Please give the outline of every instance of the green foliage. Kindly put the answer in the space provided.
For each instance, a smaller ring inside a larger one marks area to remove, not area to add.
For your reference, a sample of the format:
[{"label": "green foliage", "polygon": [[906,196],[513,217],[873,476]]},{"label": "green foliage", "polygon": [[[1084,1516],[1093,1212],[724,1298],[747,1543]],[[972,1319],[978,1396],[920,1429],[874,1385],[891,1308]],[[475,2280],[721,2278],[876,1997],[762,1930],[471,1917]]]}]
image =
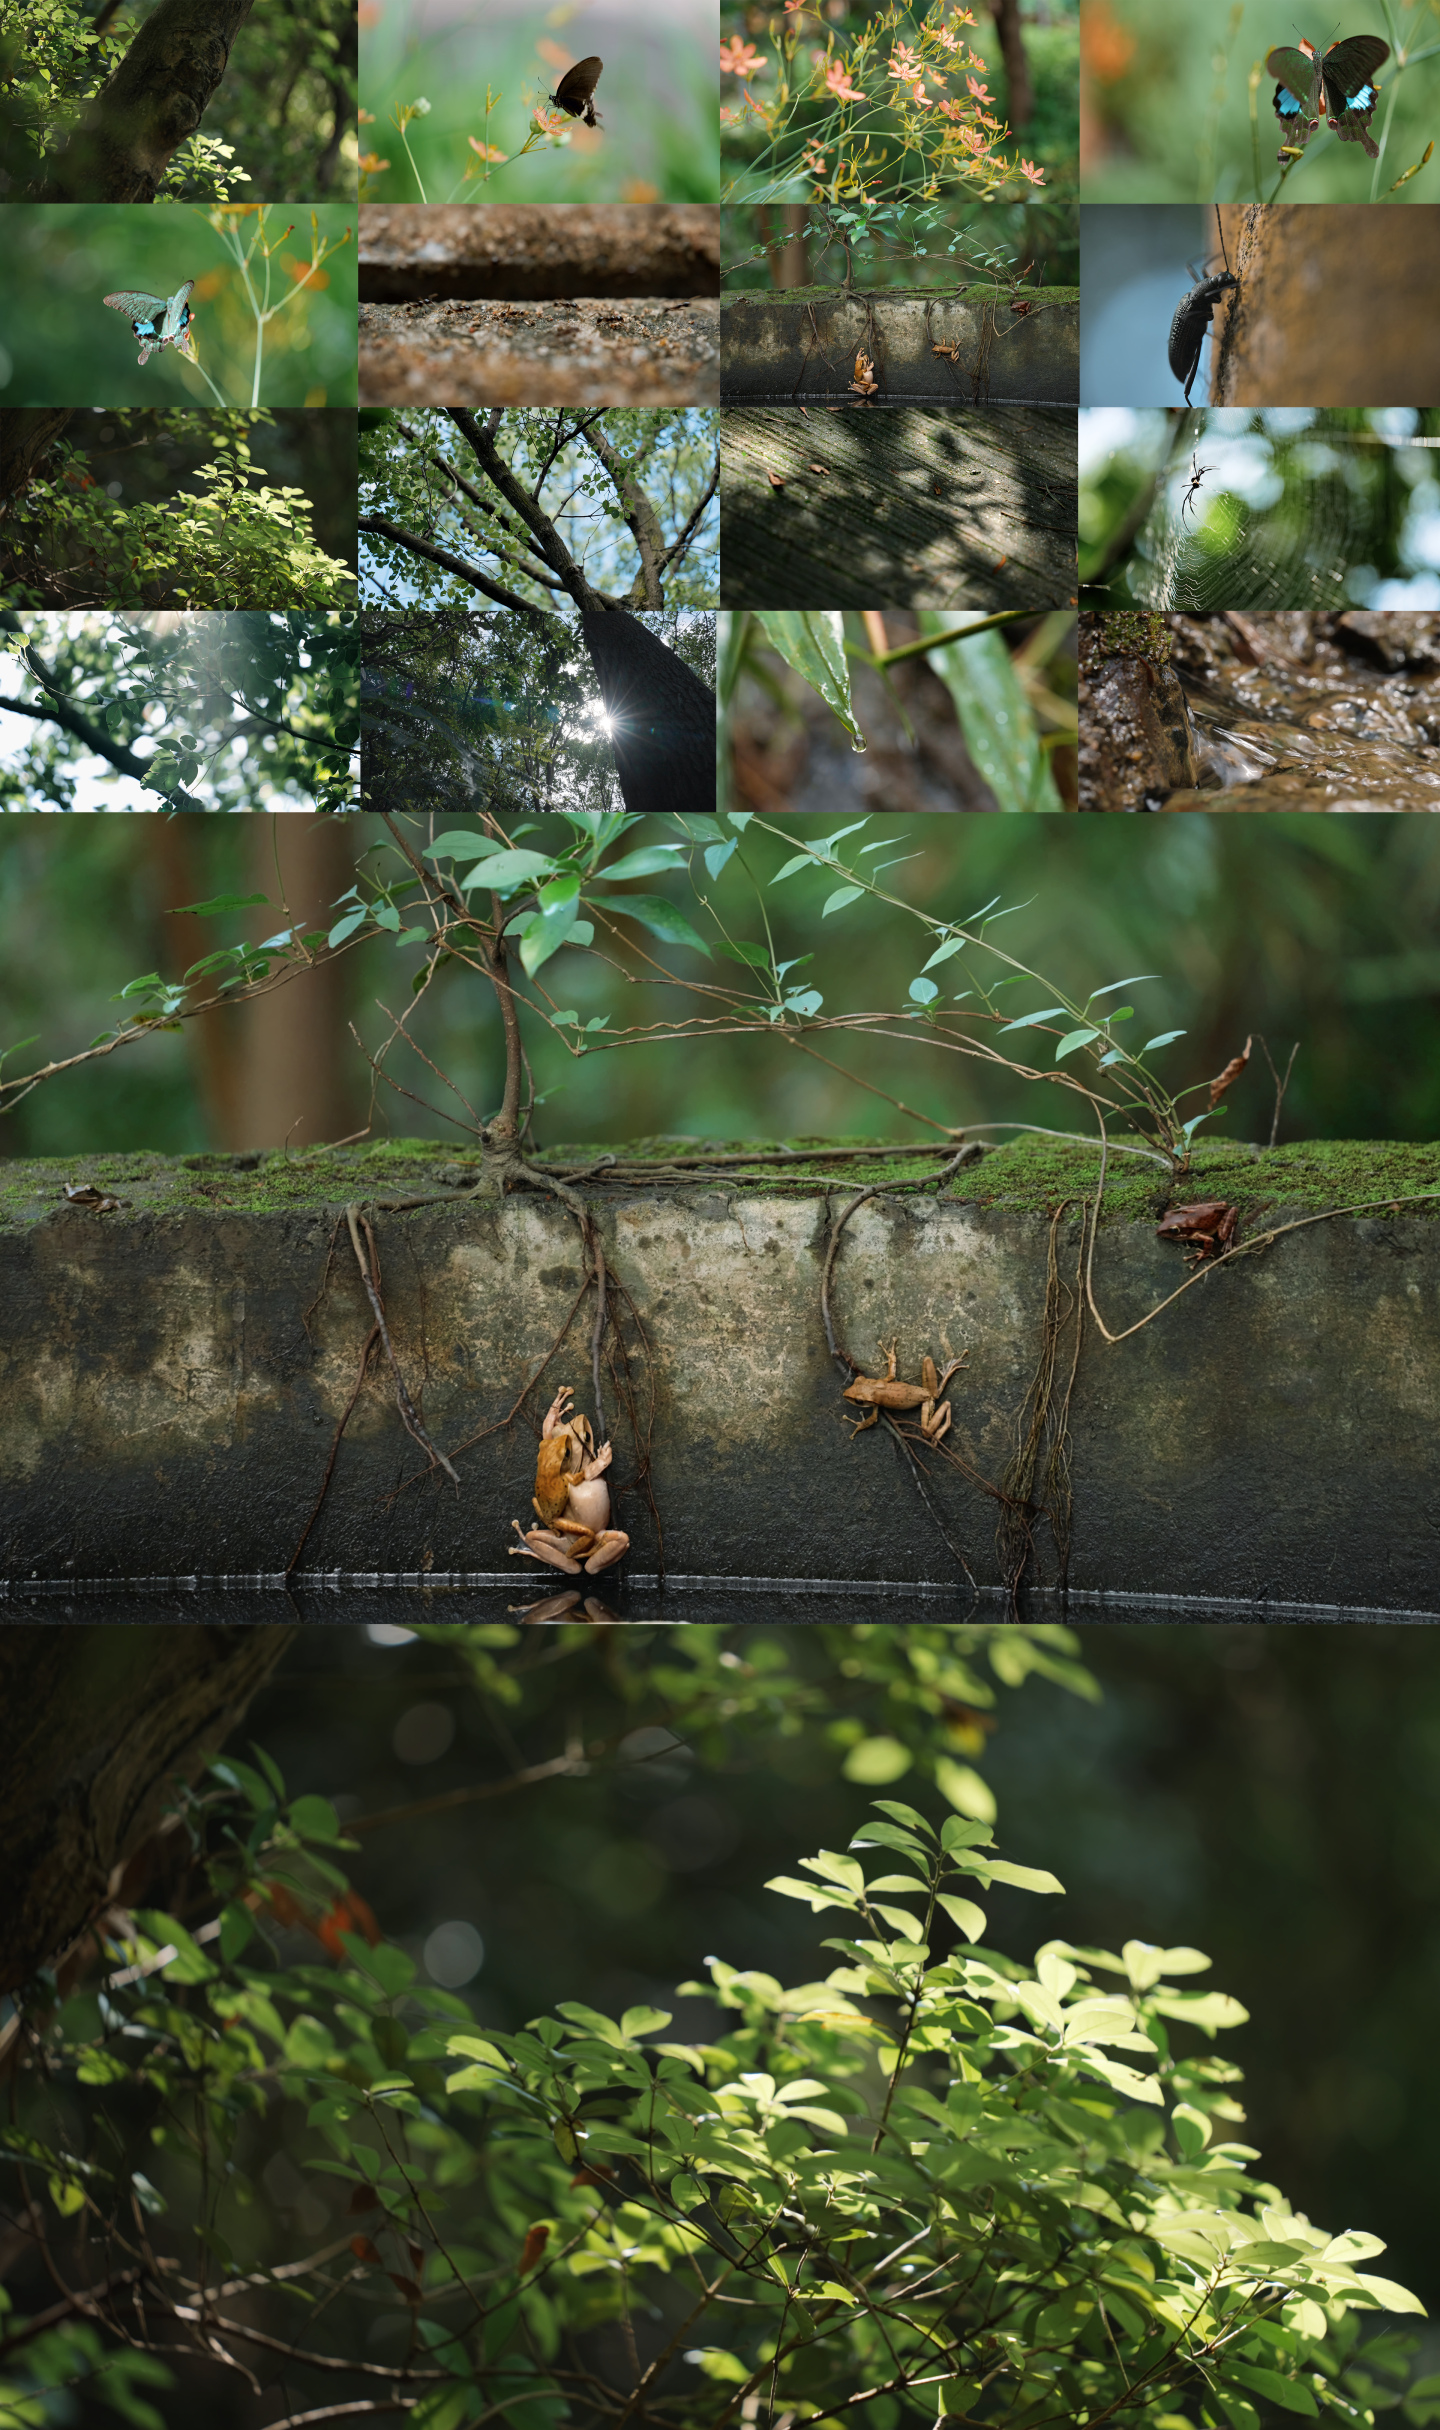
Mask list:
[{"label": "green foliage", "polygon": [[[311,0],[302,13],[277,0],[255,0],[200,130],[178,147],[159,186],[161,202],[223,203],[237,187],[268,195],[322,196],[332,185],[354,192],[354,21],[350,0]],[[43,178],[76,118],[132,47],[139,19],[124,12],[97,35],[89,12],[71,0],[0,0],[0,52],[19,105],[4,166],[13,192]]]},{"label": "green foliage", "polygon": [[[252,1763],[224,1754],[179,1810],[200,1859],[201,1896],[137,1914],[115,1940],[102,1993],[37,1983],[22,1996],[32,2054],[3,2151],[26,2199],[56,2211],[124,2277],[123,2296],[54,2322],[40,2354],[22,2314],[0,2326],[17,2423],[36,2388],[88,2381],[138,2425],[171,2309],[206,2294],[207,2341],[221,2353],[257,2318],[303,2376],[307,2353],[364,2359],[366,2396],[398,2383],[430,2430],[491,2418],[589,2426],[637,2409],[674,2430],[712,2430],[746,2412],[886,2429],[943,2416],[1025,2430],[1061,2422],[1251,2430],[1285,2412],[1369,2425],[1381,2408],[1417,2425],[1434,2418],[1432,2383],[1404,2392],[1409,2347],[1392,2329],[1361,2343],[1365,2314],[1416,2312],[1415,2297],[1367,2267],[1384,2246],[1369,2233],[1325,2234],[1251,2171],[1235,2068],[1211,2046],[1246,2013],[1227,1995],[1193,1985],[1210,1963],[1199,1950],[1127,1940],[1118,1952],[1047,1939],[1027,1966],[984,1942],[988,1890],[1055,1895],[1054,1875],[998,1855],[988,1818],[879,1800],[848,1847],[805,1855],[769,1889],[837,1922],[830,1972],[795,1986],[717,1955],[708,1962],[715,2031],[666,2040],[671,2014],[643,1999],[616,2017],[577,1997],[513,2030],[477,2026],[464,2001],[426,1986],[349,1888],[340,1862],[352,1845],[325,1798],[288,1798],[275,1763],[259,1748]],[[552,1656],[600,1664],[623,1703],[662,1710],[721,1761],[729,1738],[810,1726],[825,1712],[823,1666],[776,1630],[737,1656],[722,1630],[608,1632],[556,1630]],[[1069,1631],[917,1626],[813,1632],[864,1704],[857,1746],[899,1745],[920,1777],[938,1755],[955,1701],[994,1701],[980,1661],[1014,1685],[1031,1669],[1089,1693]],[[259,2123],[284,2111],[292,2158],[342,2190],[353,2230],[342,2270],[328,2248],[275,2275],[256,2248],[251,2156]],[[535,1641],[496,1625],[422,1632],[460,1657],[480,1691],[520,1718]],[[410,2322],[407,2356],[363,2327]]]},{"label": "green foliage", "polygon": [[[342,612],[322,617],[244,612],[215,617],[178,617],[164,627],[34,617],[0,635],[0,649],[35,681],[25,695],[42,708],[52,698],[65,705],[72,721],[52,727],[37,718],[33,740],[0,777],[0,804],[26,808],[34,791],[55,811],[73,808],[79,772],[99,753],[119,772],[140,780],[163,808],[246,810],[302,804],[316,810],[344,810],[352,798],[350,751],[356,739],[358,634]],[[240,732],[248,744],[243,760],[232,749]],[[153,744],[145,758],[134,747]]]},{"label": "green foliage", "polygon": [[245,426],[274,416],[262,411],[234,415],[190,412],[185,419],[210,424],[214,458],[194,469],[199,492],[118,502],[94,481],[84,452],[61,442],[51,453],[47,479],[32,481],[25,502],[26,523],[36,520],[33,549],[19,553],[23,527],[10,533],[12,571],[5,588],[15,606],[71,604],[99,598],[122,609],[162,604],[189,609],[292,607],[306,610],[354,603],[357,581],[349,566],[323,552],[313,536],[311,500],[296,486],[271,487],[256,476]]}]

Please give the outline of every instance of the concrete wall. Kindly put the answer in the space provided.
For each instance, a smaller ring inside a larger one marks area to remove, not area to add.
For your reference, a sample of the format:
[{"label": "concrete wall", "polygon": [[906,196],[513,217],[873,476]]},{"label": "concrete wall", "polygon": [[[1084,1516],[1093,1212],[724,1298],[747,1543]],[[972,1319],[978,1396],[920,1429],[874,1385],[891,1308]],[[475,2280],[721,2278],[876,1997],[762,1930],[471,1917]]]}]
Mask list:
[{"label": "concrete wall", "polygon": [[[0,1166],[0,1572],[13,1598],[39,1580],[284,1572],[311,1507],[371,1321],[342,1224],[318,1305],[339,1206],[349,1194],[436,1186],[435,1151],[335,1167],[138,1157]],[[1105,1593],[1440,1615],[1440,1224],[1405,1210],[1320,1223],[1210,1276],[1131,1340],[1112,1348],[1088,1331],[1072,1409],[1075,1587]],[[818,1315],[827,1195],[714,1184],[594,1192],[607,1258],[635,1301],[655,1356],[653,1478],[668,1571],[691,1578],[954,1584],[958,1568],[883,1429],[852,1438]],[[523,1194],[492,1208],[470,1200],[375,1216],[394,1343],[436,1443],[456,1458],[461,1491],[421,1471],[381,1365],[360,1397],[303,1570],[487,1575],[534,1594],[561,1580],[505,1552],[512,1517],[529,1523],[536,1439],[524,1418],[498,1426],[574,1301],[582,1272],[574,1221],[556,1200]],[[898,1334],[901,1374],[915,1376],[922,1354],[969,1356],[952,1386],[953,1445],[983,1478],[1000,1477],[1038,1353],[1049,1225],[1043,1204],[1005,1187],[1005,1150],[936,1197],[880,1197],[847,1226],[833,1294],[843,1338],[872,1373],[881,1343]],[[1096,1252],[1097,1297],[1113,1331],[1139,1317],[1184,1277],[1177,1252],[1154,1237],[1163,1176],[1131,1167]],[[978,1581],[995,1583],[994,1503],[937,1462],[931,1492]],[[621,1491],[617,1515],[634,1539],[628,1563],[601,1583],[609,1600],[661,1567],[654,1525],[640,1496]],[[590,1407],[587,1310],[527,1404],[537,1420],[559,1382]],[[1248,1186],[1278,1221],[1301,1188],[1283,1150]],[[89,1177],[126,1203],[104,1215],[73,1208],[58,1192]],[[1073,1210],[1059,1230],[1060,1272],[1072,1272],[1079,1225]],[[615,1475],[623,1487],[634,1466],[628,1434],[618,1428]],[[860,1182],[830,1190],[837,1210]]]},{"label": "concrete wall", "polygon": [[[818,397],[849,400],[857,349],[879,362],[883,401],[967,404],[978,402],[1076,403],[1079,395],[1079,303],[1075,291],[1034,291],[1031,311],[1013,315],[1004,290],[974,289],[959,299],[924,291],[884,290],[844,300],[836,287],[724,294],[721,300],[722,402],[812,400]],[[958,362],[933,353],[936,345],[960,348]]]}]

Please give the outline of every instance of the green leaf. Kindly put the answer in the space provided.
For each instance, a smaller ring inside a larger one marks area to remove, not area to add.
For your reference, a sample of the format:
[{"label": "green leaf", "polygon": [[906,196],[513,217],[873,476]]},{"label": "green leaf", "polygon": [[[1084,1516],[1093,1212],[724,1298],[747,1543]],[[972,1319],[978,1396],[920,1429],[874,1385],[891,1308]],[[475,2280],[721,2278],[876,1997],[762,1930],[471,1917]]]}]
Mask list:
[{"label": "green leaf", "polygon": [[947,1893],[936,1893],[936,1902],[958,1927],[965,1939],[973,1943],[981,1939],[985,1930],[986,1920],[984,1912],[971,1901]]},{"label": "green leaf", "polygon": [[722,708],[729,705],[743,665],[751,628],[750,612],[722,612],[719,617],[717,678],[717,695]]},{"label": "green leaf", "polygon": [[1126,987],[1154,980],[1160,974],[1136,974],[1135,976],[1110,983],[1106,986],[1091,992],[1086,1001],[1087,1005],[1098,1001],[1106,995],[1117,992]]},{"label": "green leaf", "polygon": [[624,2012],[620,2021],[620,2031],[627,2040],[633,2040],[642,2035],[661,2030],[672,2022],[672,2014],[647,2005],[631,2007]]},{"label": "green leaf", "polygon": [[912,1000],[923,1005],[934,1001],[940,993],[937,984],[923,977],[914,978],[910,983],[908,993]]},{"label": "green leaf", "polygon": [[739,962],[748,967],[768,970],[771,964],[771,955],[767,948],[749,940],[718,940],[714,950],[725,957]]},{"label": "green leaf", "polygon": [[991,1879],[1035,1892],[1063,1894],[1063,1884],[1051,1873],[1042,1869],[1030,1868],[997,1859],[989,1859],[988,1868]]},{"label": "green leaf", "polygon": [[224,894],[191,905],[171,907],[164,916],[215,916],[268,903],[268,896],[262,892],[245,895]]},{"label": "green leaf", "polygon": [[450,2387],[430,2392],[422,2396],[406,2416],[408,2430],[463,2430],[463,2426],[476,2420],[484,2409],[484,2401],[478,2386],[461,2382]]},{"label": "green leaf", "polygon": [[527,976],[532,976],[569,941],[576,926],[580,903],[580,880],[575,872],[567,872],[541,889],[538,901],[538,910],[516,926],[521,930],[520,959]]},{"label": "green leaf", "polygon": [[641,848],[603,866],[596,874],[608,883],[675,869],[678,855],[682,855],[686,848],[681,842]]},{"label": "green leaf", "polygon": [[943,1756],[935,1760],[935,1778],[937,1787],[960,1814],[981,1822],[993,1823],[997,1810],[994,1794],[982,1777],[970,1767]]},{"label": "green leaf", "polygon": [[457,861],[478,859],[500,853],[508,849],[493,838],[472,830],[446,830],[421,855],[425,858],[449,858]]},{"label": "green leaf", "polygon": [[221,1912],[219,1942],[222,1957],[226,1963],[233,1963],[247,1945],[256,1928],[255,1919],[250,1909],[242,1903],[231,1901]]},{"label": "green leaf", "polygon": [[868,1785],[886,1785],[900,1777],[911,1768],[913,1760],[910,1750],[893,1737],[877,1736],[862,1740],[850,1749],[842,1768],[846,1779]]},{"label": "green leaf", "polygon": [[555,877],[559,872],[559,865],[552,856],[528,850],[509,850],[490,855],[461,882],[464,889],[482,888],[500,894]]},{"label": "green leaf", "polygon": [[[1062,812],[1064,806],[1054,785],[1048,755],[1041,746],[1035,717],[1001,633],[991,631],[960,638],[929,651],[928,662],[950,690],[972,759],[993,792],[1002,813]],[[953,629],[954,615],[922,610],[916,614],[921,633]]]},{"label": "green leaf", "polygon": [[770,644],[803,679],[822,697],[850,734],[854,749],[864,751],[865,739],[854,718],[848,667],[844,647],[843,618],[839,611],[815,609],[788,612],[760,611],[757,618]]},{"label": "green leaf", "polygon": [[370,915],[367,907],[348,914],[333,926],[327,935],[327,946],[335,948],[362,926]]},{"label": "green leaf", "polygon": [[1053,1006],[1026,1015],[1018,1019],[1003,1025],[999,1035],[1007,1034],[1012,1031],[1026,1028],[1065,1014],[1069,1008],[1062,1006]]},{"label": "green leaf", "polygon": [[301,1836],[326,1844],[343,1844],[343,1836],[337,1813],[331,1801],[321,1796],[309,1795],[294,1799],[286,1809],[286,1819]]},{"label": "green leaf", "polygon": [[160,1910],[136,1909],[133,1917],[141,1933],[159,1948],[171,1945],[177,1953],[164,1969],[167,1981],[175,1985],[198,1984],[214,1980],[217,1970],[196,1941],[173,1917]]},{"label": "green leaf", "polygon": [[744,2384],[751,2376],[750,2369],[736,2356],[721,2348],[711,2347],[687,2351],[684,2360],[709,2378],[723,2383]]},{"label": "green leaf", "polygon": [[1057,1044],[1055,1058],[1057,1063],[1069,1054],[1103,1034],[1101,1030],[1092,1027],[1073,1030],[1066,1034]]},{"label": "green leaf", "polygon": [[1142,1055],[1172,1042],[1188,1034],[1183,1030],[1172,1030],[1147,1040],[1139,1051]]},{"label": "green leaf", "polygon": [[1247,2363],[1232,2355],[1227,2355],[1223,2365],[1224,2374],[1290,2412],[1314,2418],[1318,2416],[1319,2408],[1311,2392],[1298,2382],[1266,2367]]},{"label": "green leaf", "polygon": [[823,905],[821,916],[826,917],[857,899],[864,893],[865,888],[855,885],[847,885],[833,891]]},{"label": "green leaf", "polygon": [[594,894],[587,899],[598,907],[630,917],[665,942],[687,946],[707,959],[712,958],[710,949],[685,915],[674,905],[662,897],[631,895],[613,896]]}]

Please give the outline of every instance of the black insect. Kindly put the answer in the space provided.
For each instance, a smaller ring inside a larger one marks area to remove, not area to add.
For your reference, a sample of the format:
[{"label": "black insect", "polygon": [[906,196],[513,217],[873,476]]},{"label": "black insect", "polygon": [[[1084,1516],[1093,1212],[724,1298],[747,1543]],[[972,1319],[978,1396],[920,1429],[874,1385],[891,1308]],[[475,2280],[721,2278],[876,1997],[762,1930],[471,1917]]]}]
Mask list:
[{"label": "black insect", "polygon": [[1202,484],[1205,474],[1214,468],[1209,466],[1203,467],[1198,466],[1196,453],[1192,453],[1192,479],[1182,501],[1181,513],[1182,518],[1193,497]]},{"label": "black insect", "polygon": [[1285,144],[1278,157],[1283,164],[1302,152],[1322,113],[1341,141],[1359,141],[1372,159],[1378,158],[1378,148],[1368,129],[1379,95],[1371,78],[1389,55],[1389,45],[1375,36],[1356,36],[1332,44],[1321,54],[1303,37],[1298,47],[1272,48],[1266,59],[1266,73],[1278,79],[1272,102],[1284,134]]},{"label": "black insect", "polygon": [[1176,308],[1169,335],[1168,356],[1171,372],[1184,386],[1186,405],[1190,403],[1190,389],[1198,369],[1202,344],[1209,329],[1214,307],[1226,291],[1238,289],[1238,279],[1230,273],[1217,206],[1216,215],[1226,267],[1224,274],[1200,279]]},{"label": "black insect", "polygon": [[556,91],[549,96],[552,103],[593,128],[599,124],[593,101],[593,94],[602,70],[603,62],[598,56],[589,56],[574,64],[560,80]]}]

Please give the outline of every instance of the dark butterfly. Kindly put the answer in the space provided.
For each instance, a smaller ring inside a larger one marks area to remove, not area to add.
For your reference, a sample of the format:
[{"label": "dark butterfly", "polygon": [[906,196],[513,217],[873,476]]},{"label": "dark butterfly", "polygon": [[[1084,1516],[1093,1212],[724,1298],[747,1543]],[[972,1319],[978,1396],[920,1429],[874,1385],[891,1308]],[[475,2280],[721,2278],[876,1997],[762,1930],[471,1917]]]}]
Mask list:
[{"label": "dark butterfly", "polygon": [[590,56],[575,63],[560,80],[556,91],[549,96],[552,103],[593,128],[600,124],[593,104],[593,94],[602,70],[603,62],[598,56]]},{"label": "dark butterfly", "polygon": [[1303,38],[1299,48],[1283,47],[1269,51],[1265,71],[1278,79],[1274,95],[1274,107],[1289,149],[1302,151],[1323,110],[1331,128],[1342,141],[1359,141],[1372,159],[1378,158],[1378,148],[1368,130],[1379,95],[1371,77],[1389,55],[1389,45],[1373,35],[1342,39],[1320,54]]}]

